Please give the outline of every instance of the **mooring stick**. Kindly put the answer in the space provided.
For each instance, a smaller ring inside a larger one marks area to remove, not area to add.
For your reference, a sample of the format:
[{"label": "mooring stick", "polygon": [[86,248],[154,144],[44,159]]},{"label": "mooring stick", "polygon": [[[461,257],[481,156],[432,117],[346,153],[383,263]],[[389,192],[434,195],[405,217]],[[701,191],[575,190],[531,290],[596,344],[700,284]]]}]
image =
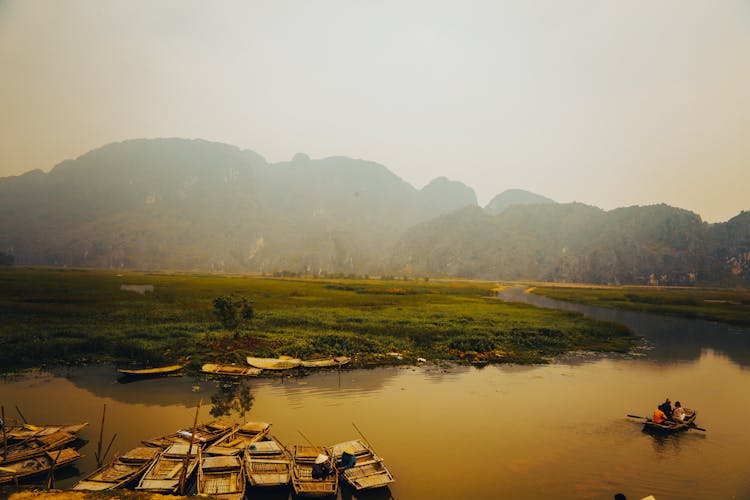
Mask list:
[{"label": "mooring stick", "polygon": [[4,406],[0,406],[1,412],[2,423],[3,445],[3,459],[7,461],[7,438],[5,422],[5,417]]},{"label": "mooring stick", "polygon": [[47,482],[47,490],[54,488],[54,470],[56,466],[58,460],[63,449],[61,449],[63,448],[59,449],[57,454],[55,458],[52,463],[48,477]]},{"label": "mooring stick", "polygon": [[197,429],[197,423],[199,412],[202,402],[202,397],[198,403],[194,419],[194,422],[190,438],[190,443],[187,452],[183,461],[183,466],[181,471],[180,480],[180,495],[184,495],[184,490],[186,479],[186,475],[194,440]]},{"label": "mooring stick", "polygon": [[102,449],[102,443],[103,439],[104,427],[106,412],[106,402],[103,407],[103,410],[100,430],[99,439],[97,447],[96,457],[97,463],[97,468],[101,467],[103,459],[101,455]]},{"label": "mooring stick", "polygon": [[28,422],[25,417],[22,413],[19,407],[16,405],[15,407],[17,412],[22,419],[24,423],[25,424],[29,423]]},{"label": "mooring stick", "polygon": [[297,431],[310,445],[315,446],[300,430],[297,430]]}]

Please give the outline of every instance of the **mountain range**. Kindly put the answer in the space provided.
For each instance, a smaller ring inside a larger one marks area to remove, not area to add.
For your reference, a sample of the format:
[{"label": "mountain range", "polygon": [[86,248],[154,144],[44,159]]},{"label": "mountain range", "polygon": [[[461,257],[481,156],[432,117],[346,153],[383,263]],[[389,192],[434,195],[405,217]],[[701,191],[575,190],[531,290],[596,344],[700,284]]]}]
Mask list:
[{"label": "mountain range", "polygon": [[315,160],[299,153],[290,161],[271,164],[255,152],[220,143],[181,139],[136,139],[107,145],[57,165],[48,174],[39,170],[0,179],[0,252],[12,256],[16,264],[160,270],[193,270],[270,273],[286,271],[317,275],[324,273],[424,276],[616,283],[684,284],[699,283],[750,284],[750,212],[743,212],[726,223],[708,224],[692,212],[664,205],[621,208],[609,211],[578,203],[562,204],[524,190],[507,190],[479,208],[474,190],[466,185],[440,177],[418,190],[380,164],[338,156]]}]

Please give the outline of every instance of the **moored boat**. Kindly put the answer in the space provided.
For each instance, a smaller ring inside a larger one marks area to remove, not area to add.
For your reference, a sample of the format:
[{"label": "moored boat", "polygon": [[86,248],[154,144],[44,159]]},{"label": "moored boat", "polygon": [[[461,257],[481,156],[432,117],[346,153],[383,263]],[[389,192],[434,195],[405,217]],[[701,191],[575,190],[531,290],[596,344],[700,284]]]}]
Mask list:
[{"label": "moored boat", "polygon": [[76,490],[97,491],[128,487],[135,483],[158,456],[160,452],[159,448],[149,447],[137,447],[96,470],[79,481],[72,489]]},{"label": "moored boat", "polygon": [[383,459],[376,455],[374,451],[362,440],[354,440],[336,444],[331,448],[333,456],[336,461],[340,460],[345,453],[354,457],[354,465],[343,470],[340,474],[344,481],[357,490],[372,489],[386,486],[395,481],[392,475],[384,463]]},{"label": "moored boat", "polygon": [[181,370],[186,366],[183,364],[175,364],[177,365],[172,365],[161,367],[142,369],[117,369],[122,375],[133,377],[143,377],[172,374]]},{"label": "moored boat", "polygon": [[209,364],[211,363],[202,365],[201,372],[220,375],[237,376],[257,376],[263,371],[259,368],[222,364]]},{"label": "moored boat", "polygon": [[[206,447],[226,436],[236,429],[236,424],[221,420],[215,420],[210,422],[199,425],[196,429],[194,440],[200,447]],[[142,441],[145,445],[165,448],[173,444],[189,444],[191,441],[191,431],[185,430],[180,430],[165,436],[157,437]]]},{"label": "moored boat", "polygon": [[337,367],[339,367],[348,364],[351,360],[351,358],[347,356],[337,356],[323,359],[311,360],[302,360],[299,365],[306,368]]},{"label": "moored boat", "polygon": [[274,487],[287,485],[291,479],[291,458],[288,452],[279,441],[271,437],[251,444],[245,451],[245,462],[246,476],[251,487]]},{"label": "moored boat", "polygon": [[[331,452],[326,447],[309,445],[295,445],[292,452],[292,483],[295,494],[308,497],[323,497],[336,495],[338,491],[338,476],[331,459]],[[313,478],[313,468],[317,465],[321,465],[325,468],[326,474],[324,478]]]},{"label": "moored boat", "polygon": [[271,370],[285,370],[299,367],[301,363],[300,359],[287,356],[282,356],[278,358],[260,358],[248,356],[246,359],[248,364],[257,368]]},{"label": "moored boat", "polygon": [[4,462],[0,468],[0,484],[23,480],[30,477],[47,473],[52,469],[56,470],[69,465],[82,457],[77,451],[71,448],[64,448],[59,450],[43,452],[42,454],[20,460]]},{"label": "moored boat", "polygon": [[197,489],[199,495],[209,495],[213,498],[229,500],[240,500],[244,498],[245,494],[246,482],[242,454],[233,456],[203,456],[201,462],[198,473],[198,484]]},{"label": "moored boat", "polygon": [[240,454],[248,446],[264,438],[268,433],[272,424],[264,422],[251,421],[238,426],[231,432],[205,449],[206,454],[221,455],[233,455]]},{"label": "moored boat", "polygon": [[677,422],[669,420],[663,423],[657,423],[650,419],[646,419],[643,430],[648,432],[663,433],[669,434],[688,430],[692,427],[696,427],[695,420],[698,412],[685,408],[685,418],[683,422]]},{"label": "moored boat", "polygon": [[8,462],[17,461],[43,454],[43,453],[61,448],[75,441],[76,437],[72,434],[64,432],[57,432],[55,433],[38,437],[31,437],[8,446],[6,451],[4,449],[5,459],[0,454],[0,466]]},{"label": "moored boat", "polygon": [[58,425],[40,425],[24,424],[16,427],[6,428],[6,434],[9,442],[24,440],[28,438],[45,436],[59,432],[64,432],[75,435],[89,424],[85,422],[80,424]]},{"label": "moored boat", "polygon": [[146,471],[136,487],[137,490],[161,493],[175,493],[179,488],[184,463],[190,446],[190,454],[185,472],[184,480],[187,482],[195,470],[200,460],[201,453],[199,445],[178,443],[174,444],[163,450]]}]

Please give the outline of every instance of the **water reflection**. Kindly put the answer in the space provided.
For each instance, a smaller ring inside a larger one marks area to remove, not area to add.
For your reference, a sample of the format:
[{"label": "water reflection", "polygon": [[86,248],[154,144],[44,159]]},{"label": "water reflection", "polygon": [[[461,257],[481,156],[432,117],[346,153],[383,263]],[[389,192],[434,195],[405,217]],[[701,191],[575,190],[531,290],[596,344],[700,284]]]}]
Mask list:
[{"label": "water reflection", "polygon": [[248,382],[244,380],[223,380],[218,385],[218,390],[211,397],[212,409],[211,407],[210,414],[215,417],[229,416],[233,413],[238,414],[242,421],[246,420],[246,415],[252,407],[254,398],[251,392],[251,388]]}]

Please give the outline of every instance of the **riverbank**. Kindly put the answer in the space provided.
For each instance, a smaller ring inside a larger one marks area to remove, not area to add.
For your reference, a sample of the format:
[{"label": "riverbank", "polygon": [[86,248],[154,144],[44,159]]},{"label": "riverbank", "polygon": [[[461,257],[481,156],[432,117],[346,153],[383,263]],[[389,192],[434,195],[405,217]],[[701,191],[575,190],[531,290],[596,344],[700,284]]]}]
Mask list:
[{"label": "riverbank", "polygon": [[664,314],[689,318],[716,321],[737,325],[750,325],[750,289],[731,288],[663,287],[590,286],[582,285],[569,286],[548,284],[542,284],[529,288],[530,293],[558,300],[594,306],[657,314]]},{"label": "riverbank", "polygon": [[[580,314],[492,300],[496,283],[459,281],[345,280],[286,278],[34,268],[5,268],[0,270],[0,314],[5,319],[0,326],[0,372],[55,365],[109,362],[122,367],[158,366],[186,360],[188,371],[196,371],[206,362],[245,364],[245,356],[272,357],[288,355],[305,359],[336,355],[354,356],[353,367],[416,363],[418,358],[466,363],[543,363],[553,356],[576,350],[627,352],[637,337],[623,325],[586,319]],[[251,300],[255,315],[234,331],[226,330],[214,314],[213,299],[231,294]]]}]

